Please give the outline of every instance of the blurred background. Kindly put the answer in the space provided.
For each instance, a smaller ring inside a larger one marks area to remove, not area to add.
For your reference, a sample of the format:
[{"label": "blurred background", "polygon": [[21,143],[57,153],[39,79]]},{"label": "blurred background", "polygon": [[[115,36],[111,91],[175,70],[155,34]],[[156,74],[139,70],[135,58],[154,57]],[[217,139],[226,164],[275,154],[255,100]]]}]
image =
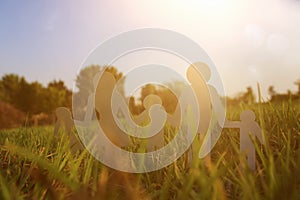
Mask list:
[{"label": "blurred background", "polygon": [[205,49],[214,62],[223,81],[227,96],[231,98],[240,98],[251,93],[253,100],[257,100],[257,83],[260,84],[263,99],[267,101],[272,99],[272,95],[297,95],[300,75],[300,25],[300,1],[294,0],[268,0],[264,1],[252,0],[235,1],[227,0],[198,1],[194,0],[182,1],[137,1],[68,1],[30,1],[22,2],[13,0],[11,1],[0,1],[0,51],[1,101],[13,106],[27,115],[51,113],[56,106],[71,106],[71,93],[73,86],[77,89],[76,82],[81,65],[95,47],[113,36],[133,29],[150,27],[168,29],[181,33],[192,39]]}]

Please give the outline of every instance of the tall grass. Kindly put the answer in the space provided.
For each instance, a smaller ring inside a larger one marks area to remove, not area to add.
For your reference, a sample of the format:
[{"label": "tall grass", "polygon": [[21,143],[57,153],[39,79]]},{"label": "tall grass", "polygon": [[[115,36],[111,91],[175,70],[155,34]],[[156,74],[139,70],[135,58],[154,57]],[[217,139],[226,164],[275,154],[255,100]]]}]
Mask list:
[{"label": "tall grass", "polygon": [[263,133],[267,143],[263,146],[254,140],[257,153],[256,170],[252,171],[248,168],[246,160],[239,150],[239,131],[234,129],[224,129],[221,137],[212,151],[209,158],[201,159],[195,159],[190,167],[186,164],[187,153],[182,157],[166,168],[153,172],[141,174],[131,174],[119,172],[104,166],[96,160],[85,150],[81,152],[74,153],[70,147],[68,135],[62,133],[60,137],[53,137],[53,127],[25,128],[10,130],[1,130],[0,135],[0,199],[252,199],[300,199],[300,123],[299,102],[286,102],[278,104],[269,103],[261,105],[230,107],[227,118],[231,120],[239,120],[239,115],[243,109],[252,109],[256,114],[257,120],[263,129]]}]

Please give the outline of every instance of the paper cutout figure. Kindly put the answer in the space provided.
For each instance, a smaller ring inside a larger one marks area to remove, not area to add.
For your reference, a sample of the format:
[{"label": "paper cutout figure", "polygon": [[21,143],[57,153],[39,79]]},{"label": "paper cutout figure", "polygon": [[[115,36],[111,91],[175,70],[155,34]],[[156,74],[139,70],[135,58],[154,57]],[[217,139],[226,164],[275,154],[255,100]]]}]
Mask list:
[{"label": "paper cutout figure", "polygon": [[[197,66],[197,63],[190,65],[187,71],[187,77],[192,86],[193,90],[196,95],[198,102],[198,107],[200,115],[198,127],[198,136],[197,140],[195,140],[190,149],[188,157],[189,161],[189,165],[196,161],[197,157],[195,155],[199,154],[200,150],[200,141],[204,138],[208,131],[210,123],[212,109],[211,108],[211,103],[210,96],[207,85],[207,82],[210,76],[210,72],[208,67],[203,67],[204,64],[203,64],[199,62]],[[210,143],[206,142],[210,148]],[[205,145],[205,142],[201,142],[203,146],[203,144]],[[208,68],[208,71],[204,71],[207,70]]]},{"label": "paper cutout figure", "polygon": [[115,120],[117,124],[122,131],[127,132],[131,136],[141,138],[148,138],[153,136],[159,132],[164,126],[166,119],[166,113],[162,107],[160,97],[153,95],[148,95],[144,101],[147,105],[145,106],[147,110],[137,116],[131,116],[128,105],[124,100],[124,98],[118,91],[114,91],[113,95],[112,104],[112,112],[115,119],[120,118],[117,116],[122,116],[121,118],[126,122],[122,124],[120,120]]},{"label": "paper cutout figure", "polygon": [[[198,133],[202,133],[204,136],[202,144],[198,154],[199,158],[203,158],[208,155],[211,149],[216,143],[221,133],[224,122],[225,116],[225,106],[222,102],[220,97],[217,91],[213,86],[208,83],[211,77],[211,72],[209,67],[204,63],[200,62],[196,62],[189,67],[187,72],[187,76],[189,80],[192,84],[194,90],[197,94],[199,101],[199,108],[204,107],[202,108],[204,115],[203,113],[204,118],[200,116],[200,120],[202,124]],[[196,85],[200,82],[198,81],[204,81],[203,86],[201,87]],[[206,91],[202,87],[206,86],[208,91],[203,93],[202,91]]]},{"label": "paper cutout figure", "polygon": [[70,146],[72,152],[75,153],[79,150],[83,150],[84,149],[79,139],[75,134],[71,134],[71,131],[74,126],[74,121],[72,117],[72,115],[69,109],[65,107],[60,107],[56,109],[56,113],[57,119],[54,131],[54,135],[57,135],[59,130],[63,125],[64,127],[66,132],[70,138],[69,142]]},{"label": "paper cutout figure", "polygon": [[[147,98],[148,104],[146,102],[149,114],[151,119],[151,123],[147,126],[143,127],[136,125],[135,121],[130,117],[128,106],[122,96],[118,91],[114,91],[116,81],[114,77],[111,73],[107,72],[103,72],[101,77],[96,88],[95,103],[95,109],[99,112],[100,116],[99,122],[103,130],[108,138],[116,145],[120,147],[128,147],[130,143],[129,135],[136,136],[141,138],[145,138],[152,137],[148,139],[147,150],[151,151],[155,148],[160,147],[164,140],[160,140],[162,133],[158,133],[163,127],[165,119],[165,111],[161,108],[161,105],[157,106],[148,106],[150,97]],[[130,127],[129,130],[133,131],[133,133],[128,132],[124,127],[117,119],[118,113],[121,110],[127,124]]]},{"label": "paper cutout figure", "polygon": [[[199,135],[206,133],[209,127],[211,112],[210,95],[207,88],[206,83],[203,79],[201,75],[195,68],[192,64],[187,71],[187,75],[188,79],[191,84],[193,90],[194,90],[198,102],[198,106],[200,117],[201,115],[198,125],[198,131]],[[190,97],[189,91],[187,89],[183,89],[182,93],[181,93],[175,110],[173,114],[167,114],[167,119],[166,123],[167,123],[174,127],[179,127],[181,120],[181,107],[179,101],[183,105],[187,105],[187,97]],[[150,141],[151,145],[163,146],[163,129],[157,136],[155,141]],[[188,153],[188,165],[191,166],[193,158],[193,154],[196,154],[196,150],[191,147]],[[150,105],[145,106],[146,110],[139,117],[139,119],[145,120]],[[185,112],[187,111],[182,111]]]},{"label": "paper cutout figure", "polygon": [[226,121],[224,127],[229,128],[239,128],[240,130],[240,150],[245,153],[246,153],[247,159],[248,164],[251,170],[255,170],[255,162],[256,158],[255,153],[255,147],[253,143],[249,134],[250,134],[255,138],[256,136],[259,140],[261,144],[264,144],[264,140],[263,140],[261,128],[255,120],[255,115],[253,111],[249,110],[244,110],[240,115],[240,120],[242,121]]},{"label": "paper cutout figure", "polygon": [[[95,110],[95,93],[91,93],[88,98],[88,102],[86,108],[86,112],[84,118],[84,122],[86,122],[86,123],[93,120],[97,120],[97,118]],[[94,76],[93,81],[93,91],[97,91],[96,90],[98,84],[99,78],[101,75],[103,71],[100,71]]]},{"label": "paper cutout figure", "polygon": [[[147,140],[147,150],[152,151],[156,149],[164,146],[164,130],[163,130],[165,123],[170,125],[175,128],[179,128],[182,122],[183,124],[181,114],[187,114],[188,110],[187,109],[193,95],[192,89],[188,86],[183,89],[178,99],[178,103],[173,114],[166,113],[162,107],[162,103],[160,97],[156,95],[151,94],[146,97],[143,102],[145,109],[140,115],[134,117],[136,123],[141,124],[149,121],[150,118],[152,120],[151,125],[156,127],[155,130],[160,130],[157,134]],[[152,114],[152,109],[154,110],[155,106],[159,106],[163,109],[163,113],[165,113],[167,118],[166,120],[161,120],[164,118],[158,116],[158,113]],[[187,142],[188,140],[192,140],[192,138],[188,138],[190,135],[186,135],[182,142]],[[191,159],[191,153],[189,150],[189,162]],[[181,130],[187,133],[187,130],[182,130],[185,128],[181,127]],[[159,122],[158,125],[155,125],[155,121]],[[182,105],[185,107],[181,108],[181,106]]]},{"label": "paper cutout figure", "polygon": [[103,72],[102,76],[101,77],[98,81],[95,94],[95,108],[98,112],[100,116],[99,123],[105,134],[110,140],[111,142],[120,147],[128,147],[130,143],[130,141],[128,135],[121,130],[116,123],[112,112],[111,105],[112,95],[116,82],[116,81],[112,74],[108,72]]},{"label": "paper cutout figure", "polygon": [[73,126],[74,126],[74,122],[72,116],[72,115],[69,109],[64,107],[60,107],[56,109],[56,115],[57,119],[54,131],[54,134],[57,135],[59,130],[63,125],[64,127],[66,132],[69,133],[70,133]]},{"label": "paper cutout figure", "polygon": [[[145,108],[144,112],[137,116],[130,116],[128,106],[125,102],[124,99],[117,90],[113,91],[116,83],[112,74],[108,72],[104,72],[101,77],[98,83],[95,99],[95,105],[96,109],[100,114],[100,123],[101,127],[110,140],[115,144],[125,147],[129,145],[129,142],[121,144],[122,142],[127,140],[129,135],[141,138],[147,138],[147,151],[153,151],[164,146],[164,131],[163,133],[164,124],[170,120],[171,124],[177,127],[180,125],[180,114],[181,112],[179,103],[177,106],[176,111],[174,116],[166,113],[162,106],[161,98],[156,95],[149,95],[144,99],[143,104]],[[120,109],[127,125],[132,132],[130,132],[116,119]],[[181,101],[184,103],[192,96],[188,92],[182,95]],[[121,142],[117,141],[120,137],[116,136],[119,134],[124,137]],[[143,123],[149,123],[145,126],[139,126]],[[107,132],[106,130],[110,131],[112,132]]]},{"label": "paper cutout figure", "polygon": [[191,84],[191,86],[193,90],[196,95],[198,102],[198,107],[200,115],[200,118],[198,126],[198,133],[200,134],[204,134],[208,131],[211,115],[211,106],[210,95],[208,90],[206,81],[202,76],[202,72],[197,70],[200,67],[195,67],[196,64],[191,64],[193,65],[190,65],[187,71],[187,78]]},{"label": "paper cutout figure", "polygon": [[[147,147],[146,145],[147,152],[154,151],[157,149],[162,148],[164,145],[164,126],[165,122],[158,118],[156,113],[153,113],[151,118],[151,110],[153,107],[153,105],[158,105],[162,106],[162,102],[159,96],[155,95],[149,95],[143,100],[143,105],[145,109],[142,113],[135,117],[134,116],[134,120],[137,124],[141,125],[143,123],[148,122],[154,119],[158,123],[152,123],[152,126],[156,128],[159,132],[157,133],[153,136],[147,139]],[[155,130],[150,130],[148,131],[152,132]]]},{"label": "paper cutout figure", "polygon": [[[114,77],[111,73],[105,71],[97,73],[93,81],[94,82],[95,92],[88,97],[88,102],[85,115],[84,122],[87,122],[94,118],[95,114],[95,109],[100,113],[99,122],[101,127],[108,138],[116,145],[123,147],[128,147],[130,143],[129,135],[131,135],[120,121],[122,120],[116,120],[120,111],[125,120],[135,135],[143,138],[149,137],[147,141],[147,151],[152,151],[164,146],[164,136],[163,129],[165,121],[175,127],[179,127],[181,120],[181,110],[179,102],[176,107],[175,112],[171,115],[164,111],[160,98],[155,95],[150,95],[146,97],[143,103],[145,111],[138,116],[131,116],[127,105],[122,95],[115,90],[116,81]],[[195,93],[196,97],[198,101],[200,118],[197,132],[202,134],[206,133],[210,125],[211,115],[211,103],[210,96],[206,83],[210,77],[209,67],[207,75],[200,74],[196,69],[194,65],[191,65],[187,72],[187,76]],[[183,91],[180,97],[180,101],[184,101],[188,96]],[[140,126],[143,122],[148,122],[149,126]],[[192,154],[190,150],[189,155],[189,160],[192,160]],[[203,79],[203,76],[209,78]]]}]

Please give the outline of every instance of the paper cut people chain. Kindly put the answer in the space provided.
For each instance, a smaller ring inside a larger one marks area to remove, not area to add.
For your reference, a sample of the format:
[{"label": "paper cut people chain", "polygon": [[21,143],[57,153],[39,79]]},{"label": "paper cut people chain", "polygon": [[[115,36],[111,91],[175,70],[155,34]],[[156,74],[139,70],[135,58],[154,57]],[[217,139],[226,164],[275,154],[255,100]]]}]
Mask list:
[{"label": "paper cut people chain", "polygon": [[[115,120],[116,113],[120,111],[125,120],[136,134],[131,136],[141,136],[145,133],[150,134],[147,141],[147,151],[153,151],[164,146],[164,136],[163,127],[166,122],[174,127],[178,127],[180,123],[182,111],[179,104],[179,102],[173,115],[166,113],[162,107],[161,99],[156,95],[151,94],[144,99],[143,105],[145,109],[139,116],[130,116],[128,106],[121,94],[117,92],[113,93],[116,81],[112,74],[104,71],[96,75],[93,81],[95,93],[91,94],[88,98],[88,103],[83,124],[91,120],[97,120],[107,137],[116,145],[120,147],[126,147],[130,145],[130,139],[125,129],[120,123]],[[199,113],[201,117],[201,124],[199,119],[197,134],[206,134],[201,148],[199,152],[199,157],[201,158],[206,156],[215,144],[220,135],[222,128],[240,128],[240,150],[246,153],[249,167],[254,170],[255,168],[255,149],[250,137],[249,133],[253,136],[258,138],[263,145],[263,140],[261,130],[255,119],[255,114],[249,110],[242,112],[240,117],[241,121],[225,121],[225,110],[218,93],[215,88],[207,83],[210,78],[210,71],[208,66],[203,63],[199,62],[190,66],[187,71],[187,77],[196,96],[198,103]],[[67,108],[60,107],[56,110],[57,120],[54,132],[56,135],[60,127],[64,126],[67,133],[70,132],[74,124],[71,113]],[[183,90],[178,102],[186,100],[189,94],[188,90]],[[99,119],[91,119],[95,117],[95,109],[100,115]],[[116,99],[115,106],[111,106],[113,96]],[[144,121],[148,122],[148,126],[140,126]],[[191,160],[196,155],[189,155],[189,159]]]}]

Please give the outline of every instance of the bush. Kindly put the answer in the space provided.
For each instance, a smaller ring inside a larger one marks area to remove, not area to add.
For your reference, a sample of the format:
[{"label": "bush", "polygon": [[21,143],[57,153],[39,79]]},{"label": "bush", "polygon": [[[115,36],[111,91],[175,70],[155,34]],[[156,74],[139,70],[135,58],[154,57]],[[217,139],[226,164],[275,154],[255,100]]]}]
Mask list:
[{"label": "bush", "polygon": [[53,114],[47,114],[42,112],[42,113],[37,114],[33,115],[29,118],[29,120],[26,124],[26,125],[33,126],[37,126],[50,125],[55,123],[55,115]]},{"label": "bush", "polygon": [[15,128],[21,126],[25,121],[25,114],[17,109],[11,105],[7,103],[0,101],[0,129],[11,128]]}]

